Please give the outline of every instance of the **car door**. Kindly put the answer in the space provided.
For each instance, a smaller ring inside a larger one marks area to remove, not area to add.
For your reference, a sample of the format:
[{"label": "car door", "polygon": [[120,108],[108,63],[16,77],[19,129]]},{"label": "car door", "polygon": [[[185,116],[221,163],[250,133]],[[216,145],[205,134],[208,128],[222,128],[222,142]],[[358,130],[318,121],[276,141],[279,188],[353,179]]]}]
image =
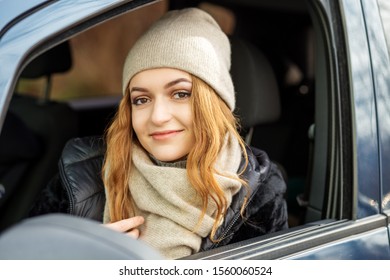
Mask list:
[{"label": "car door", "polygon": [[[390,112],[389,108],[390,100],[390,64],[389,60],[390,44],[390,5],[388,1],[378,0],[378,6],[368,1],[363,1],[363,8],[365,13],[372,60],[373,73],[376,96],[378,120],[378,128],[380,132],[379,146],[380,152],[382,196],[380,205],[383,213],[389,217],[390,213],[390,175],[388,171],[390,167]],[[388,224],[389,232],[390,228]]]},{"label": "car door", "polygon": [[[388,221],[385,214],[389,209],[387,199],[390,188],[382,187],[387,178],[383,168],[388,157],[383,154],[384,145],[389,143],[389,134],[381,132],[389,118],[389,112],[384,112],[388,103],[388,80],[390,76],[385,70],[382,75],[376,76],[375,72],[381,70],[380,66],[388,62],[387,56],[379,63],[374,61],[382,59],[384,39],[378,16],[378,9],[374,1],[346,0],[342,1],[324,0],[309,1],[314,27],[316,31],[317,58],[316,73],[316,98],[315,141],[312,180],[306,224],[299,228],[292,228],[288,231],[243,242],[230,247],[200,254],[196,258],[211,259],[390,259],[390,252],[388,232]],[[378,99],[378,89],[382,92]],[[382,120],[382,115],[388,117]],[[366,9],[370,10],[368,15]]]},{"label": "car door", "polygon": [[[384,155],[383,151],[389,143],[387,134],[382,132],[385,126],[380,125],[383,120],[385,104],[389,104],[383,95],[388,94],[387,86],[389,77],[388,72],[388,56],[384,48],[385,40],[381,26],[379,12],[375,1],[364,1],[346,0],[341,2],[331,1],[321,1],[328,10],[328,18],[333,18],[334,28],[333,38],[339,58],[337,66],[338,100],[341,109],[339,126],[340,130],[339,135],[342,139],[340,145],[343,149],[349,149],[348,145],[352,146],[351,154],[340,153],[341,157],[346,156],[351,158],[340,163],[340,173],[344,176],[352,175],[352,188],[341,185],[343,199],[343,203],[351,204],[351,213],[347,214],[350,218],[339,230],[340,237],[333,241],[290,257],[294,259],[389,259],[388,221],[384,214],[385,208],[384,194],[389,193],[383,188],[384,184],[384,163],[381,159]],[[350,124],[345,121],[351,116]],[[348,129],[353,133],[348,137]]]},{"label": "car door", "polygon": [[[339,135],[342,139],[340,145],[344,149],[348,149],[347,145],[351,145],[351,161],[345,160],[340,164],[342,176],[352,175],[352,189],[341,187],[342,195],[346,196],[343,203],[351,204],[350,220],[340,227],[340,235],[336,240],[309,250],[295,254],[291,258],[300,259],[389,259],[388,221],[384,214],[387,209],[385,199],[387,191],[383,189],[385,172],[384,162],[381,157],[386,157],[383,151],[389,143],[388,133],[382,132],[385,127],[381,124],[385,119],[381,116],[385,116],[384,109],[388,103],[388,81],[388,56],[385,50],[385,40],[381,26],[379,12],[375,1],[363,1],[347,0],[338,2],[329,1],[321,1],[329,11],[328,15],[338,27],[334,28],[334,42],[339,54],[337,79],[339,83],[338,100],[341,108],[340,117],[340,131]],[[351,129],[352,134],[349,139],[347,129]],[[346,122],[349,114],[352,118],[350,123]],[[342,55],[346,56],[346,61],[342,60]],[[341,50],[343,44],[345,53]],[[344,95],[348,92],[349,96]]]},{"label": "car door", "polygon": [[[385,156],[389,142],[388,121],[390,117],[387,109],[389,76],[379,66],[388,67],[388,55],[383,59],[384,40],[378,30],[378,8],[373,1],[347,0],[311,0],[306,2],[315,28],[316,66],[315,142],[313,158],[313,171],[310,177],[311,189],[305,223],[285,231],[267,235],[193,255],[188,259],[376,259],[390,259],[387,214],[390,209],[387,196],[390,191],[386,169],[390,159]],[[0,39],[0,60],[9,67],[0,68],[0,108],[3,121],[19,73],[29,60],[80,31],[100,22],[143,4],[148,1],[113,1],[94,3],[87,1],[56,1],[45,7],[47,13],[43,20],[39,12],[26,18],[23,24],[16,24]]]}]

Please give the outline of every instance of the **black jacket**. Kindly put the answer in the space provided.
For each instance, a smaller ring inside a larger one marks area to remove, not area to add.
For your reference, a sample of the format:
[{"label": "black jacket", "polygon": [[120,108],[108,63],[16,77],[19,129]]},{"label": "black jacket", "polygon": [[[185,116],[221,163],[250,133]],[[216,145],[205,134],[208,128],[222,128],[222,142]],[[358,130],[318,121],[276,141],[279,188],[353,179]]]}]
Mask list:
[{"label": "black jacket", "polygon": [[[286,186],[281,174],[276,165],[271,162],[265,152],[254,148],[247,148],[249,162],[243,176],[248,183],[248,187],[242,187],[238,193],[233,197],[231,205],[227,211],[224,221],[217,231],[215,238],[219,242],[214,242],[207,238],[203,239],[201,249],[203,251],[287,228],[287,209],[284,197]],[[105,147],[103,139],[95,137],[71,139],[64,148],[59,164],[59,173],[42,193],[31,212],[31,216],[46,213],[61,212],[93,219],[102,222],[105,202],[105,195],[101,172]],[[246,193],[249,192],[249,196],[243,216],[240,212]],[[239,167],[243,169],[244,159]]]}]

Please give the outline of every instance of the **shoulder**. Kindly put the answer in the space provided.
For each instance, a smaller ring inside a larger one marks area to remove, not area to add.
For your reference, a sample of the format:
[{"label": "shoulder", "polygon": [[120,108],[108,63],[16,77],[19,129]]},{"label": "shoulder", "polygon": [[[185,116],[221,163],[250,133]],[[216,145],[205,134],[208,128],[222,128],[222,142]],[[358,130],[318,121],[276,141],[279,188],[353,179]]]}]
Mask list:
[{"label": "shoulder", "polygon": [[281,193],[283,194],[286,190],[286,185],[281,171],[277,165],[270,160],[266,152],[257,148],[253,147],[247,147],[248,163],[245,168],[244,160],[241,164],[241,169],[246,168],[245,169],[242,175],[243,179],[247,181],[252,196],[253,196],[259,193],[269,194],[263,199],[267,200],[267,197]]},{"label": "shoulder", "polygon": [[[222,240],[214,244],[209,238],[203,238],[202,251],[207,250],[231,243],[240,241],[257,236],[283,229],[287,227],[287,210],[284,196],[286,189],[286,185],[281,173],[277,166],[270,160],[266,152],[257,148],[247,147],[248,163],[246,166],[243,158],[239,169],[243,170],[242,177],[247,183],[233,198],[230,206],[227,210],[224,221],[217,231],[216,239]],[[241,209],[246,200],[244,216],[241,215]]]},{"label": "shoulder", "polygon": [[[287,228],[287,208],[285,199],[286,187],[286,183],[278,166],[270,160],[266,152],[262,150],[252,147],[247,148],[248,160],[248,164],[242,176],[247,182],[247,186],[242,188],[240,192],[247,194],[247,198],[244,215],[239,218],[235,228],[234,235],[231,242],[235,242],[277,231]],[[233,197],[233,200],[238,200],[232,205],[240,206],[244,203],[243,194]]]},{"label": "shoulder", "polygon": [[106,147],[103,138],[96,136],[89,136],[91,137],[74,138],[69,140],[66,144],[64,148],[62,153],[61,158],[62,163],[67,165],[90,160],[95,158],[104,156],[105,151]]},{"label": "shoulder", "polygon": [[101,137],[85,137],[83,138],[76,138],[69,140],[63,150],[61,158],[59,162],[59,175],[61,183],[68,193],[70,207],[69,212],[74,215],[86,217],[98,220],[101,220],[102,216],[105,198],[103,182],[101,176],[101,172],[105,150],[105,143]]},{"label": "shoulder", "polygon": [[281,171],[276,164],[272,162],[264,151],[253,147],[247,148],[248,158],[248,164],[242,176],[247,181],[249,190],[249,197],[247,202],[246,213],[247,217],[252,217],[271,205],[283,200],[287,187]]},{"label": "shoulder", "polygon": [[[248,182],[249,195],[245,209],[244,216],[241,221],[241,225],[237,229],[232,242],[238,241],[288,228],[287,227],[287,208],[285,198],[286,188],[286,184],[281,171],[276,164],[272,162],[264,151],[252,147],[247,149],[248,157],[248,165],[243,174],[244,179]],[[241,199],[238,195],[235,199]],[[246,191],[243,187],[241,191]]]}]

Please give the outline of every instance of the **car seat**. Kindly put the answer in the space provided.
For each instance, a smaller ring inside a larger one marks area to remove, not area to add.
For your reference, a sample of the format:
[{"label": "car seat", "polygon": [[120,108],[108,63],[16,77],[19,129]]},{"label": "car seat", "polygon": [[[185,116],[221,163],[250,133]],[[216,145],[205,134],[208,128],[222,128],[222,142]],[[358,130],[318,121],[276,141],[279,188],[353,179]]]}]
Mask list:
[{"label": "car seat", "polygon": [[266,57],[262,54],[260,50],[247,41],[234,37],[230,37],[232,52],[231,73],[236,93],[236,113],[240,119],[243,131],[242,132],[247,144],[251,144],[254,127],[260,124],[265,124],[274,122],[279,119],[281,112],[281,108],[278,88],[275,76],[272,68]]},{"label": "car seat", "polygon": [[[241,126],[241,134],[247,144],[265,150],[273,161],[278,165],[282,172],[286,181],[287,179],[287,173],[280,163],[281,155],[283,148],[287,146],[286,141],[287,129],[277,123],[281,116],[281,107],[280,96],[276,78],[270,63],[263,53],[256,47],[246,40],[232,36],[230,39],[232,51],[231,73],[236,93],[236,107],[235,114],[239,117]],[[260,135],[262,136],[254,141],[253,135]]]},{"label": "car seat", "polygon": [[41,152],[36,159],[34,163],[23,175],[18,185],[1,208],[0,229],[19,220],[26,216],[36,197],[40,190],[44,188],[57,171],[57,164],[62,150],[65,144],[69,139],[77,136],[78,130],[78,125],[77,114],[65,103],[50,101],[49,98],[52,74],[61,73],[71,69],[72,61],[69,42],[65,42],[57,46],[34,59],[24,70],[21,75],[21,78],[25,78],[34,79],[43,77],[47,78],[46,88],[43,96],[39,98],[32,97],[15,93],[10,103],[9,111],[23,121],[39,140],[42,146]]},{"label": "car seat", "polygon": [[4,122],[0,137],[0,209],[5,202],[14,191],[21,181],[23,176],[28,169],[34,162],[42,152],[41,144],[38,138],[25,124],[19,117],[11,112],[8,112]]}]

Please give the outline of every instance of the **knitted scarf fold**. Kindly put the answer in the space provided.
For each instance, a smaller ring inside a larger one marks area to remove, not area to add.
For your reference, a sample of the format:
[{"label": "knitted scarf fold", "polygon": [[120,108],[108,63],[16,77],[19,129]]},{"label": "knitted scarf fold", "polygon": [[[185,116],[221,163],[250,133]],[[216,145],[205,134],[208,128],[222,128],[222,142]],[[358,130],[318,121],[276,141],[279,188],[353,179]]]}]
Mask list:
[{"label": "knitted scarf fold", "polygon": [[[132,152],[133,167],[129,186],[133,201],[135,215],[139,215],[145,217],[145,223],[140,228],[140,239],[159,251],[166,259],[174,259],[182,257],[198,252],[203,238],[209,235],[214,224],[217,206],[210,198],[203,221],[198,225],[202,210],[202,199],[190,184],[187,176],[186,169],[182,168],[161,166],[155,164],[144,150],[134,145]],[[215,167],[221,175],[215,174],[215,178],[223,191],[229,207],[233,195],[238,192],[241,186],[240,182],[229,177],[237,178],[237,172],[241,159],[241,150],[237,140],[232,137],[227,142],[228,136],[217,160]],[[104,213],[109,213],[107,208]]]}]

